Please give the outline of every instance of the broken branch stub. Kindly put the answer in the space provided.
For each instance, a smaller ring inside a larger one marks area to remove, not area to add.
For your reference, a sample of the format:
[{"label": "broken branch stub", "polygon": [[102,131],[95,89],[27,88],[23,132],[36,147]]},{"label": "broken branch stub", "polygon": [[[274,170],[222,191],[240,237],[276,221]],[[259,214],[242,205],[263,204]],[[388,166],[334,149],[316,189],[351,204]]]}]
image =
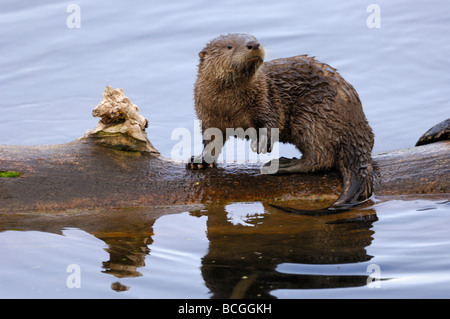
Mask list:
[{"label": "broken branch stub", "polygon": [[150,142],[145,131],[148,126],[148,120],[139,113],[139,108],[126,97],[122,89],[117,89],[107,86],[103,93],[103,99],[95,108],[92,113],[94,117],[100,117],[101,119],[93,130],[88,131],[84,136],[93,138],[97,142],[110,147],[126,151],[136,151],[152,153],[156,155],[160,154],[154,146]]}]

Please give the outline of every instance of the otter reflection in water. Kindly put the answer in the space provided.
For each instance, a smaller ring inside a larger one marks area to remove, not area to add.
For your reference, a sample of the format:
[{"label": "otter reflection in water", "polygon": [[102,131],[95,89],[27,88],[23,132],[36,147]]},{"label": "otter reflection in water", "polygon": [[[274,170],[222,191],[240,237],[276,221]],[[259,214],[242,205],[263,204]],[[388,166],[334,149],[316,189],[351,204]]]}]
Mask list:
[{"label": "otter reflection in water", "polygon": [[[368,276],[363,274],[366,266],[361,267],[362,271],[355,275],[331,275],[291,274],[278,272],[279,265],[288,264],[339,264],[369,261],[372,257],[367,254],[366,247],[371,244],[373,232],[370,227],[377,218],[374,210],[360,210],[337,216],[333,218],[296,216],[280,213],[270,207],[264,207],[259,202],[245,205],[233,204],[223,207],[209,207],[207,227],[210,244],[208,253],[202,260],[202,274],[207,286],[213,294],[213,298],[273,298],[269,292],[279,289],[309,289],[366,286]],[[249,218],[243,223],[233,223],[229,218],[235,207],[241,215],[247,211]]]},{"label": "otter reflection in water", "polygon": [[[32,230],[61,234],[66,227],[78,228],[102,240],[108,247],[104,248],[110,257],[99,265],[99,271],[115,276],[118,280],[111,285],[112,290],[133,292],[133,285],[124,278],[147,276],[150,270],[160,285],[171,280],[152,266],[152,250],[156,240],[161,242],[169,238],[167,233],[157,233],[163,228],[155,227],[155,221],[171,226],[180,231],[170,238],[170,242],[186,241],[184,229],[191,228],[190,224],[180,225],[179,221],[199,217],[206,221],[199,224],[206,233],[201,232],[205,248],[201,250],[179,251],[173,252],[199,261],[192,264],[182,265],[183,259],[175,261],[168,259],[162,261],[168,268],[173,267],[170,263],[181,262],[180,268],[200,267],[201,277],[210,294],[204,294],[213,298],[273,298],[271,292],[278,289],[297,289],[365,286],[369,273],[365,273],[367,265],[363,264],[355,275],[325,274],[302,273],[296,270],[294,274],[289,274],[289,266],[315,265],[328,264],[336,265],[369,261],[372,257],[365,251],[372,241],[372,223],[377,220],[374,210],[356,210],[341,214],[319,217],[289,215],[259,203],[233,203],[226,205],[209,206],[204,209],[192,209],[188,207],[148,209],[130,209],[84,214],[57,216],[35,215],[13,216],[1,215],[0,231],[11,229]],[[157,297],[159,292],[151,285],[144,287],[148,295]],[[179,293],[177,286],[170,284],[166,288]],[[180,246],[175,243],[174,250],[180,250]]]}]

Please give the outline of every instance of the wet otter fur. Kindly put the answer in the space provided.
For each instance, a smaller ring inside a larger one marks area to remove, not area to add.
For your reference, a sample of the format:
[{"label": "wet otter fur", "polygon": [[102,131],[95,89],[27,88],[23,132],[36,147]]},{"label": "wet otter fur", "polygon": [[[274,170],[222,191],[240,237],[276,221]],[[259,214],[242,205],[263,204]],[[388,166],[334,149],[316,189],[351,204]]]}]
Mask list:
[{"label": "wet otter fur", "polygon": [[[255,37],[245,34],[229,34],[216,37],[199,53],[200,59],[194,93],[195,108],[197,116],[202,122],[203,131],[212,127],[218,128],[223,132],[228,128],[268,128],[268,146],[264,148],[258,147],[257,152],[271,151],[270,128],[279,128],[279,142],[294,144],[303,155],[300,159],[292,159],[280,158],[277,174],[311,173],[330,170],[335,166],[343,176],[343,190],[337,201],[327,208],[313,211],[274,206],[294,213],[320,215],[346,210],[365,201],[372,195],[373,183],[373,175],[371,154],[374,140],[374,136],[363,111],[359,97],[354,88],[341,77],[335,69],[306,55],[301,55],[264,62],[264,50]],[[194,169],[216,166],[215,164],[192,158],[187,167]],[[268,167],[271,163],[266,163],[262,169]]]}]

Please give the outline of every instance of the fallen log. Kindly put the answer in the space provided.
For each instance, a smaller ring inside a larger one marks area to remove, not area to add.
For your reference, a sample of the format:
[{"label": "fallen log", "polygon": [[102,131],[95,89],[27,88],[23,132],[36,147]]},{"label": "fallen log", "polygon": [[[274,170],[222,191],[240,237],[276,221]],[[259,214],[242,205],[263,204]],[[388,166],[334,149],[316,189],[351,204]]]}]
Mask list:
[{"label": "fallen log", "polygon": [[[122,92],[108,87],[104,94],[104,100],[98,105],[103,107],[103,111],[94,110],[94,115],[102,117],[98,127],[81,138],[67,144],[40,146],[22,146],[0,145],[0,172],[16,172],[16,177],[0,179],[0,212],[47,211],[57,211],[99,208],[175,205],[238,201],[293,201],[305,208],[325,207],[336,199],[341,191],[341,180],[337,172],[299,175],[276,176],[261,174],[259,164],[222,164],[217,169],[189,170],[182,164],[163,158],[142,133],[148,123],[137,115],[128,115],[126,109],[117,108],[117,104],[137,106],[126,100]],[[442,141],[430,144],[373,156],[375,177],[374,190],[375,196],[446,193],[450,191],[449,173],[450,141]],[[104,101],[110,98],[111,108],[105,107]]]}]

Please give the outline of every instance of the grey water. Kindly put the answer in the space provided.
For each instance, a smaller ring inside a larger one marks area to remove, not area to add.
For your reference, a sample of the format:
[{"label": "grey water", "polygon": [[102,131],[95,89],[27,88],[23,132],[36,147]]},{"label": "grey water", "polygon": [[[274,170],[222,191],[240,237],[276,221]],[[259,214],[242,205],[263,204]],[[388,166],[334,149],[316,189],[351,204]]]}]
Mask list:
[{"label": "grey water", "polygon": [[[424,131],[448,117],[450,108],[449,40],[450,20],[448,13],[450,5],[447,1],[377,1],[380,11],[380,28],[369,28],[367,21],[372,13],[367,12],[368,4],[355,0],[342,3],[331,1],[222,1],[213,3],[205,1],[135,1],[131,4],[127,2],[77,1],[80,11],[79,28],[69,28],[72,12],[66,12],[71,2],[43,1],[28,3],[4,0],[0,5],[0,79],[2,122],[0,133],[0,144],[52,144],[70,142],[95,126],[97,119],[92,118],[91,112],[101,99],[105,85],[124,89],[126,95],[140,108],[141,112],[150,122],[148,133],[151,141],[164,156],[169,156],[173,143],[171,133],[177,126],[193,130],[194,113],[192,97],[199,52],[210,39],[221,34],[241,32],[254,34],[268,51],[268,59],[304,54],[312,55],[336,68],[358,91],[368,119],[376,135],[374,153],[413,146]],[[295,152],[290,147],[286,152]]]},{"label": "grey water", "polygon": [[191,207],[144,208],[78,212],[62,214],[1,214],[0,219],[0,298],[167,298],[192,299],[215,298],[278,298],[282,299],[305,298],[450,298],[450,238],[448,231],[450,206],[447,199],[431,197],[427,198],[408,198],[377,201],[366,208],[339,216],[324,217],[292,216],[259,202]]},{"label": "grey water", "polygon": [[[38,145],[70,142],[94,127],[98,120],[91,116],[91,111],[100,102],[105,85],[121,88],[149,121],[148,135],[154,146],[167,158],[176,142],[171,135],[178,127],[194,131],[195,116],[192,98],[199,52],[210,39],[221,34],[240,32],[254,34],[267,50],[267,60],[307,53],[336,68],[358,90],[367,118],[375,133],[375,153],[411,147],[426,130],[450,116],[450,15],[450,3],[444,0],[424,1],[377,1],[378,16],[368,9],[369,1],[252,1],[135,1],[131,2],[83,1],[54,1],[22,2],[3,0],[0,4],[0,144]],[[450,236],[447,231],[450,220],[450,209],[445,198],[416,197],[383,199],[347,217],[358,222],[338,222],[287,217],[259,203],[238,203],[194,209],[188,207],[152,208],[110,212],[91,212],[61,216],[5,214],[0,219],[0,297],[35,298],[74,297],[121,298],[214,298],[218,297],[265,298],[425,298],[450,298]],[[282,156],[296,156],[298,152],[292,146],[283,145],[280,150]],[[81,274],[77,283],[68,265],[78,265]],[[377,218],[359,222],[358,216],[366,214]]]}]

